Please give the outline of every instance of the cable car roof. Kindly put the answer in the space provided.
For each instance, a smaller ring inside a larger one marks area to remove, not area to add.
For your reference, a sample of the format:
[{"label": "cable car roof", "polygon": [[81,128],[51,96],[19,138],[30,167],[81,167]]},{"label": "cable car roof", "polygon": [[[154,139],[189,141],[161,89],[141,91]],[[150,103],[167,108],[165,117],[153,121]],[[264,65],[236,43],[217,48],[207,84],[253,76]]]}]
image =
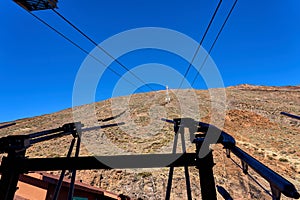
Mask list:
[{"label": "cable car roof", "polygon": [[19,5],[25,9],[29,11],[34,11],[41,10],[52,9],[57,8],[57,4],[58,0],[14,0],[14,2],[15,2]]}]

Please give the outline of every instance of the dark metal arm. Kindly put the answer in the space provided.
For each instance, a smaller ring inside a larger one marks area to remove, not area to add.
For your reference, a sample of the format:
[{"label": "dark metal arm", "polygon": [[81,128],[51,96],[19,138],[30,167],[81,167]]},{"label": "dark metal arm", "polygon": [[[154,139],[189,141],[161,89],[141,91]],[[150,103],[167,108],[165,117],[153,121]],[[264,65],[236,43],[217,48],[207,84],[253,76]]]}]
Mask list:
[{"label": "dark metal arm", "polygon": [[300,120],[300,116],[295,115],[285,112],[281,112],[280,114],[290,117],[295,119]]},{"label": "dark metal arm", "polygon": [[14,122],[13,123],[5,124],[0,126],[0,129],[9,127],[17,124]]},{"label": "dark metal arm", "polygon": [[238,147],[234,147],[230,149],[232,153],[238,157],[243,162],[248,165],[262,177],[270,183],[271,187],[273,187],[285,195],[285,196],[298,199],[300,196],[295,187],[293,184],[278,174],[263,164],[248,154],[239,148]]}]

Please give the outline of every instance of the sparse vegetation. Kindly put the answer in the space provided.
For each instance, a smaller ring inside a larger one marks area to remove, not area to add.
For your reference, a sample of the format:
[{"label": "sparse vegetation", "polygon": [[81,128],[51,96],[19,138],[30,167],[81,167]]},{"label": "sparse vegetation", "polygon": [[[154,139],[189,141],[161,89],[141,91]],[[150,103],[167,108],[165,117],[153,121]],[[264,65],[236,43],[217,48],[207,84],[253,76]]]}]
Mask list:
[{"label": "sparse vegetation", "polygon": [[[227,88],[227,110],[223,129],[234,137],[237,141],[238,146],[283,176],[291,180],[300,190],[300,143],[299,139],[300,131],[300,123],[296,124],[289,119],[281,116],[280,111],[292,112],[300,115],[300,87],[289,88],[281,87],[260,87],[245,85],[244,86],[232,87]],[[103,129],[101,134],[96,131],[86,136],[87,143],[104,155],[110,155],[114,149],[112,145],[124,150],[134,153],[153,153],[160,152],[162,147],[173,143],[173,128],[171,124],[166,124],[156,131],[154,126],[150,129],[146,126],[151,123],[149,111],[155,105],[163,106],[167,113],[165,117],[170,119],[180,117],[181,113],[179,103],[171,92],[171,103],[164,105],[164,92],[136,94],[131,96],[129,110],[125,110],[125,114],[111,122],[125,122],[124,126]],[[78,179],[116,193],[121,193],[134,197],[141,197],[146,196],[150,199],[164,199],[169,169],[165,168],[149,172],[117,170],[108,170],[78,171]],[[214,155],[216,183],[227,189],[234,199],[270,199],[255,184],[224,156],[224,151],[220,145],[214,145]],[[18,120],[16,125],[0,130],[0,135],[17,134],[25,134],[58,127],[62,125],[73,121],[71,108],[57,113],[36,117]],[[72,136],[68,136],[34,145],[28,149],[27,156],[34,157],[47,157],[66,156]],[[200,90],[195,92],[198,96],[199,112],[198,120],[209,123],[211,119],[210,98],[208,91]],[[185,199],[185,188],[184,170],[180,169],[175,169],[173,178],[172,199]],[[96,112],[99,119],[109,118],[114,115],[111,108],[111,99],[96,103]],[[190,173],[193,197],[199,197],[200,193],[198,174],[197,168],[190,168]],[[112,143],[108,148],[102,148],[103,134]],[[92,155],[83,142],[80,155]],[[113,108],[119,113],[124,112],[124,104]],[[189,146],[187,152],[194,152],[194,146]],[[189,104],[190,99],[186,98],[184,103]],[[131,123],[131,119],[135,123],[134,127]]]},{"label": "sparse vegetation", "polygon": [[282,162],[288,162],[288,159],[284,158],[279,158],[279,161]]},{"label": "sparse vegetation", "polygon": [[152,174],[151,172],[140,172],[142,173],[138,173],[138,177],[139,176],[143,178],[145,178],[153,175]]}]

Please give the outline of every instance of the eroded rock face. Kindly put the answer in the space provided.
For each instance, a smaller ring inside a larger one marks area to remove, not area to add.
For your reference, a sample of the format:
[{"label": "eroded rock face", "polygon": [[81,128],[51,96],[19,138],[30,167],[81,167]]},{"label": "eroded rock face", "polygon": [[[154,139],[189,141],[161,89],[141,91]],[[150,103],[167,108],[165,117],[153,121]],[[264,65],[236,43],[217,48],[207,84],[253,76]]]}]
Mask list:
[{"label": "eroded rock face", "polygon": [[[280,115],[281,110],[300,115],[300,87],[271,87],[242,85],[235,87],[230,87],[226,89],[227,98],[226,103],[227,108],[224,129],[228,133],[235,137],[238,146],[295,184],[296,188],[300,189],[300,121]],[[102,135],[108,138],[111,143],[121,149],[134,153],[157,153],[166,145],[173,142],[173,126],[167,123],[158,130],[153,129],[157,134],[150,135],[148,125],[152,123],[150,114],[159,116],[153,106],[158,105],[165,109],[165,114],[169,119],[180,117],[179,103],[176,99],[172,90],[170,90],[171,103],[165,104],[165,91],[131,95],[129,106],[125,113],[138,125],[136,129],[131,130],[129,125],[126,130],[114,127],[103,130]],[[93,170],[79,171],[77,178],[86,183],[117,193],[121,193],[136,199],[164,199],[168,177],[168,167],[151,171],[135,170]],[[271,199],[229,159],[227,159],[221,146],[212,145],[215,164],[214,170],[216,184],[220,185],[227,189],[234,199]],[[0,130],[0,135],[25,134],[58,127],[62,125],[73,121],[72,108],[55,113],[31,118],[17,120],[16,125]],[[27,156],[34,157],[53,157],[66,155],[72,137],[68,136],[37,144],[28,149]],[[195,119],[210,123],[211,115],[209,92],[204,90],[194,91],[197,95],[200,113]],[[186,199],[185,177],[183,169],[179,168],[174,171],[171,199]],[[111,109],[111,100],[95,103],[96,109],[96,116],[100,119],[110,118],[124,111],[123,104]],[[98,151],[99,154],[108,155],[119,153],[112,148],[103,148],[95,141],[101,141],[101,137],[94,131],[88,139]],[[190,172],[192,196],[198,199],[201,196],[197,169],[190,167]],[[91,155],[96,153],[91,151],[83,145],[80,155]],[[129,124],[129,118],[119,117],[114,119],[113,123],[123,121]],[[269,185],[250,170],[251,174],[269,189]],[[130,130],[137,134],[146,134],[147,140],[139,135],[135,136],[125,131]],[[187,152],[194,152],[194,146],[188,146]],[[187,108],[191,100],[185,97],[185,101]],[[109,124],[110,122],[99,122],[99,124]]]}]

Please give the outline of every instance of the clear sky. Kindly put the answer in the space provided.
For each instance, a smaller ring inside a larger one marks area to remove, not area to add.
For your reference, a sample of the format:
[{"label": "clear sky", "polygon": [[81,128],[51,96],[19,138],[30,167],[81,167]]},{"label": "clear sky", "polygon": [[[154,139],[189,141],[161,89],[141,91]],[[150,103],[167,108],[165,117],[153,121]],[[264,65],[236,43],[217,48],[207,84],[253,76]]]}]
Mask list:
[{"label": "clear sky", "polygon": [[[0,65],[1,69],[0,76],[0,122],[49,113],[72,107],[72,93],[74,81],[79,68],[86,55],[30,15],[11,0],[1,0],[0,5]],[[271,1],[251,0],[239,0],[237,5],[211,54],[222,76],[225,86],[230,86],[246,83],[250,84],[283,86],[284,85],[299,85],[300,63],[300,11],[300,0],[275,0]],[[142,27],[162,27],[172,29],[185,34],[199,42],[206,26],[218,2],[217,0],[193,0],[189,1],[169,0],[127,0],[94,0],[84,1],[74,0],[70,1],[60,0],[58,4],[60,13],[70,20],[98,43],[122,31]],[[90,52],[94,46],[69,26],[50,10],[36,12],[34,13],[67,35]],[[151,62],[174,63],[176,59],[164,54],[157,51],[142,51],[120,59],[127,66],[139,57],[138,64]],[[224,0],[212,28],[203,44],[204,49],[209,48],[229,9],[234,0]],[[109,74],[110,80],[100,86],[103,93],[97,96],[97,100],[109,98],[112,88],[108,85],[113,85],[118,78],[113,74]],[[184,74],[185,68],[179,70]],[[202,85],[196,85],[197,89]]]}]

